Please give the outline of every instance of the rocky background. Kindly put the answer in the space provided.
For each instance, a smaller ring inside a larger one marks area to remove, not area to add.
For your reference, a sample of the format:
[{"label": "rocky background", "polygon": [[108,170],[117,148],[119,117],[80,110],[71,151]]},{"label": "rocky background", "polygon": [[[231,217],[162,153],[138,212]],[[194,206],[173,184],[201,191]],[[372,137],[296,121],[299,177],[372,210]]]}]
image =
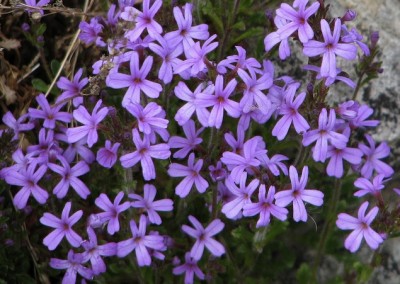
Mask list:
[{"label": "rocky background", "polygon": [[[381,120],[380,126],[376,129],[375,138],[389,141],[393,150],[392,163],[397,172],[391,182],[392,186],[400,187],[400,176],[398,173],[400,169],[400,65],[400,0],[332,0],[325,2],[331,4],[331,11],[332,15],[342,15],[348,8],[357,11],[357,18],[354,23],[362,34],[370,34],[371,31],[379,31],[380,37],[379,44],[382,49],[382,53],[380,57],[384,71],[379,78],[374,80],[367,86],[360,90],[357,98],[367,103],[375,109],[374,116]],[[380,283],[385,284],[396,284],[400,283],[400,238],[398,237],[387,241],[380,247],[379,252],[381,259],[380,264],[373,271],[369,283],[374,284]],[[369,262],[372,258],[372,254],[370,250],[361,250],[360,257],[361,261]],[[336,264],[339,271],[340,271],[340,264]]]}]

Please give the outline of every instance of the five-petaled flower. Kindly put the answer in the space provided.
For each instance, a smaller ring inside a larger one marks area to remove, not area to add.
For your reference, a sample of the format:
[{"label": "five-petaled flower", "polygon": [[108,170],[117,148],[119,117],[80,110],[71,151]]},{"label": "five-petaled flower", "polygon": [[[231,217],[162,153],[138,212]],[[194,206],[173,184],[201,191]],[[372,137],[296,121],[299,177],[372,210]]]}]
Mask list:
[{"label": "five-petaled flower", "polygon": [[196,241],[192,248],[190,252],[191,257],[196,260],[200,260],[203,254],[205,246],[209,250],[211,254],[218,257],[225,253],[225,249],[222,244],[212,238],[215,235],[222,231],[224,227],[224,223],[219,219],[213,220],[205,229],[201,224],[194,216],[191,215],[188,217],[194,228],[192,228],[186,225],[182,225],[182,230],[186,233],[192,237],[196,239]]},{"label": "five-petaled flower", "polygon": [[383,238],[376,232],[370,227],[370,225],[377,215],[379,210],[376,206],[371,209],[366,215],[366,211],[369,204],[367,200],[361,205],[359,209],[357,218],[352,216],[345,213],[340,213],[336,222],[336,224],[340,229],[345,230],[353,230],[353,232],[346,238],[345,243],[345,247],[352,252],[354,252],[358,250],[360,246],[363,239],[364,238],[369,246],[373,249],[378,249],[379,244],[383,242]]},{"label": "five-petaled flower", "polygon": [[72,204],[68,201],[65,205],[61,215],[61,219],[48,212],[44,213],[43,217],[40,218],[40,222],[44,225],[54,228],[54,230],[43,239],[43,244],[47,246],[49,250],[53,250],[57,248],[57,247],[64,237],[68,240],[69,244],[74,247],[78,247],[82,244],[82,239],[72,228],[73,225],[79,221],[83,214],[82,210],[77,211],[73,215],[69,216]]}]

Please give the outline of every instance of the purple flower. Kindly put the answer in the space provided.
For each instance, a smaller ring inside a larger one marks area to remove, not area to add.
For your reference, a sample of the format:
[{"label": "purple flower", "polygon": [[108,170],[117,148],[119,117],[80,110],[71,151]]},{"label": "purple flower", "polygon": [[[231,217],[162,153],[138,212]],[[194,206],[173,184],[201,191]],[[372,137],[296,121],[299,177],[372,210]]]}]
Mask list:
[{"label": "purple flower", "polygon": [[195,157],[194,153],[190,153],[188,160],[188,166],[186,166],[174,163],[170,164],[170,166],[168,170],[168,174],[172,177],[185,177],[177,186],[175,190],[175,193],[182,198],[186,197],[189,193],[194,185],[199,193],[204,193],[209,185],[208,183],[200,174],[201,169],[203,164],[203,160],[199,159],[195,164]]},{"label": "purple flower", "polygon": [[184,158],[188,155],[190,151],[193,151],[196,147],[198,145],[204,140],[198,137],[199,135],[204,129],[203,127],[196,131],[194,120],[190,120],[184,124],[182,128],[185,134],[186,138],[181,137],[177,136],[174,136],[169,139],[168,144],[172,149],[178,148],[179,150],[173,154],[173,158]]},{"label": "purple flower", "polygon": [[70,245],[74,247],[78,247],[82,244],[82,239],[72,228],[73,225],[78,222],[83,214],[82,210],[77,211],[73,215],[69,217],[70,212],[71,208],[71,202],[67,202],[65,205],[61,215],[61,220],[52,214],[47,212],[40,219],[40,223],[46,226],[54,228],[54,230],[43,239],[43,244],[47,246],[49,250],[53,250],[57,248],[57,247],[64,237],[66,237]]},{"label": "purple flower", "polygon": [[68,80],[68,78],[64,77],[60,77],[60,78],[57,82],[57,87],[64,91],[57,97],[56,102],[56,104],[59,104],[67,100],[73,99],[73,103],[74,107],[78,107],[79,105],[83,103],[83,98],[81,94],[82,89],[86,86],[88,82],[88,78],[83,78],[81,81],[80,79],[82,75],[84,69],[80,68],[76,73],[74,76],[72,81]]},{"label": "purple flower", "polygon": [[32,122],[24,123],[22,122],[29,116],[27,115],[23,115],[16,120],[13,115],[9,110],[7,113],[3,115],[2,120],[4,124],[14,131],[14,135],[12,139],[13,140],[17,140],[20,132],[26,131],[30,130],[34,128],[34,124]]},{"label": "purple flower", "polygon": [[383,184],[385,176],[383,174],[379,174],[373,178],[372,183],[369,179],[361,177],[357,179],[354,183],[354,186],[360,189],[356,193],[355,191],[354,196],[361,197],[369,193],[375,196],[379,195],[384,186]]},{"label": "purple flower", "polygon": [[88,165],[84,161],[80,161],[71,168],[68,162],[60,155],[59,159],[62,165],[62,166],[53,163],[49,163],[48,166],[51,170],[61,175],[63,179],[54,187],[53,193],[60,199],[66,196],[69,188],[71,186],[81,198],[86,199],[90,192],[90,191],[87,187],[78,177],[87,173],[90,169]]},{"label": "purple flower", "polygon": [[143,108],[140,104],[136,103],[131,103],[126,106],[126,109],[137,119],[138,123],[138,127],[139,131],[143,132],[144,134],[149,135],[154,132],[154,128],[162,128],[166,129],[168,125],[168,120],[163,118],[158,117],[163,111],[162,107],[153,102],[150,102]]},{"label": "purple flower", "polygon": [[143,192],[143,197],[139,195],[135,194],[128,194],[129,197],[136,201],[131,202],[131,206],[135,208],[142,208],[147,211],[149,222],[155,224],[159,225],[163,222],[160,217],[156,211],[173,211],[173,201],[170,199],[165,199],[154,201],[156,194],[156,189],[153,185],[145,184],[143,189],[144,193]]},{"label": "purple flower", "polygon": [[124,155],[119,158],[123,167],[126,168],[132,167],[140,161],[141,163],[143,176],[146,181],[156,178],[156,174],[154,164],[151,158],[164,159],[169,158],[171,154],[169,146],[167,144],[163,143],[155,145],[150,145],[150,142],[146,135],[144,136],[143,141],[141,138],[137,129],[132,130],[133,141],[136,147],[136,151]]},{"label": "purple flower", "polygon": [[307,146],[316,141],[316,144],[313,150],[313,160],[318,161],[324,162],[326,160],[328,148],[328,141],[337,148],[341,149],[345,147],[349,139],[344,135],[340,133],[337,133],[334,129],[336,123],[336,119],[335,110],[331,109],[328,116],[326,108],[323,108],[319,116],[318,125],[319,125],[318,129],[313,130],[306,132],[303,136],[303,145]]},{"label": "purple flower", "polygon": [[[329,176],[333,176],[338,178],[342,177],[343,173],[343,160],[345,160],[351,164],[356,165],[360,164],[363,155],[362,151],[357,148],[353,148],[349,147],[339,148],[332,146],[328,146],[327,158],[330,158],[329,162],[326,169]],[[350,128],[346,127],[343,132],[346,137],[350,138]]]},{"label": "purple flower", "polygon": [[129,87],[124,96],[121,104],[125,107],[131,103],[140,103],[140,91],[144,92],[148,97],[153,98],[158,98],[162,88],[160,84],[152,82],[146,79],[145,79],[151,69],[153,62],[153,56],[147,56],[141,68],[139,68],[139,56],[137,52],[132,52],[130,63],[130,75],[116,72],[109,74],[107,80],[107,86],[117,89]]},{"label": "purple flower", "polygon": [[72,114],[65,112],[60,112],[60,110],[64,104],[61,104],[57,106],[53,107],[50,106],[44,94],[41,94],[36,97],[36,100],[41,108],[41,110],[39,109],[29,108],[28,112],[30,117],[34,119],[38,118],[39,119],[44,119],[43,127],[51,129],[55,128],[57,120],[62,122],[69,123],[72,119]]},{"label": "purple flower", "polygon": [[46,130],[46,128],[41,128],[39,132],[38,140],[39,140],[37,145],[31,145],[27,147],[27,153],[32,154],[30,155],[36,156],[36,162],[47,165],[49,161],[54,160],[60,155],[62,151],[57,142],[54,138],[54,130]]},{"label": "purple flower", "polygon": [[244,91],[242,99],[240,101],[240,106],[243,112],[249,112],[255,105],[262,113],[267,114],[271,107],[271,103],[267,96],[261,90],[265,90],[271,87],[273,82],[271,74],[265,73],[258,79],[255,72],[251,71],[249,77],[248,73],[241,69],[239,69],[238,74],[245,84],[246,88]]},{"label": "purple flower", "polygon": [[134,41],[139,38],[144,30],[146,29],[149,35],[153,38],[157,38],[161,34],[163,30],[160,24],[157,23],[154,19],[155,15],[162,5],[162,0],[155,0],[153,4],[150,8],[150,0],[143,0],[143,12],[138,14],[135,18],[135,26],[133,30],[129,31],[124,36],[130,40],[130,41]]},{"label": "purple flower", "polygon": [[83,262],[90,260],[92,266],[92,270],[94,275],[98,275],[106,271],[106,266],[101,256],[113,256],[117,254],[117,243],[107,243],[102,245],[98,245],[97,237],[94,230],[90,226],[86,228],[89,239],[82,242],[82,246],[86,251],[82,253]]},{"label": "purple flower", "polygon": [[106,168],[110,168],[116,163],[118,156],[117,157],[118,148],[120,147],[120,143],[116,143],[112,146],[111,141],[107,140],[106,139],[105,145],[106,146],[98,150],[96,158],[97,162],[102,166]]},{"label": "purple flower", "polygon": [[204,280],[205,276],[198,266],[196,260],[190,256],[190,252],[185,253],[185,263],[174,268],[173,270],[173,274],[178,275],[185,273],[185,277],[184,282],[186,284],[192,284],[194,280],[194,275],[196,275],[200,280]]},{"label": "purple flower", "polygon": [[227,173],[226,169],[222,167],[222,165],[221,161],[218,161],[216,165],[217,166],[211,165],[209,167],[210,175],[212,179],[214,182],[223,180],[227,177]]},{"label": "purple flower", "polygon": [[224,204],[222,208],[221,212],[225,214],[227,218],[233,219],[240,213],[243,208],[247,203],[251,203],[251,197],[253,193],[257,188],[259,184],[259,179],[254,179],[246,186],[247,177],[247,173],[242,173],[240,177],[239,183],[239,187],[234,183],[233,179],[229,176],[225,181],[226,186],[233,195],[232,200]]},{"label": "purple flower", "polygon": [[228,169],[231,170],[230,176],[232,176],[235,182],[238,182],[244,171],[253,167],[257,167],[261,164],[260,160],[265,156],[267,151],[263,149],[259,149],[259,144],[260,140],[259,137],[254,137],[246,141],[243,145],[243,152],[241,155],[236,153],[226,151],[221,158],[221,162],[227,165]]},{"label": "purple flower", "polygon": [[146,235],[146,228],[147,224],[145,215],[140,215],[139,228],[134,220],[130,220],[130,226],[132,234],[132,238],[122,241],[118,243],[118,257],[124,257],[130,253],[135,250],[137,261],[139,266],[149,266],[151,263],[151,257],[149,253],[148,249],[161,250],[165,249],[164,241],[164,237],[154,234]]},{"label": "purple flower", "polygon": [[379,210],[376,206],[372,208],[368,214],[365,214],[369,204],[366,200],[360,207],[358,211],[358,217],[356,218],[345,213],[340,213],[336,222],[336,224],[340,229],[345,230],[353,230],[353,232],[346,238],[345,243],[345,248],[353,252],[357,251],[359,248],[364,237],[369,246],[374,250],[378,248],[379,244],[383,242],[382,237],[370,227],[370,225],[377,215]]},{"label": "purple flower", "polygon": [[281,161],[285,161],[289,160],[289,158],[285,156],[280,154],[276,154],[270,158],[266,154],[261,160],[261,165],[269,169],[273,175],[278,176],[280,175],[280,170],[286,176],[288,175],[288,171],[287,166]]},{"label": "purple flower", "polygon": [[322,62],[321,67],[321,75],[324,77],[328,76],[333,77],[337,76],[336,65],[336,55],[340,56],[348,60],[354,60],[357,55],[357,49],[354,45],[346,43],[339,43],[341,26],[341,22],[340,19],[336,19],[333,34],[332,34],[328,23],[325,19],[321,19],[321,30],[324,38],[324,42],[320,42],[313,40],[311,40],[304,44],[303,53],[307,56],[311,57],[323,54]]},{"label": "purple flower", "polygon": [[323,76],[320,74],[321,68],[316,66],[310,65],[306,65],[302,67],[305,70],[313,71],[318,73],[316,77],[316,79],[324,79],[325,81],[325,86],[328,87],[335,83],[337,81],[341,81],[349,86],[349,87],[354,89],[356,86],[355,82],[354,82],[349,78],[344,76],[338,75],[342,72],[340,68],[336,68],[336,75],[332,77],[330,74]]},{"label": "purple flower", "polygon": [[91,23],[88,23],[84,21],[80,22],[79,27],[81,31],[79,35],[79,37],[85,44],[89,44],[94,43],[98,46],[102,47],[106,46],[106,45],[103,40],[99,34],[102,32],[103,26],[98,22],[97,18],[92,18],[90,22]]},{"label": "purple flower", "polygon": [[241,126],[243,125],[238,125],[237,128],[237,138],[236,140],[232,133],[228,132],[229,133],[225,133],[224,137],[227,144],[232,148],[232,152],[242,155],[243,155],[243,149],[245,138],[245,129]]},{"label": "purple flower", "polygon": [[173,68],[176,68],[180,61],[177,57],[183,52],[181,45],[173,46],[167,42],[164,38],[158,36],[157,40],[161,45],[161,46],[154,43],[149,43],[149,48],[155,53],[160,56],[163,60],[158,73],[158,78],[164,82],[165,85],[171,82],[173,77]]},{"label": "purple flower", "polygon": [[[233,55],[229,56],[225,59],[219,62],[217,68],[219,74],[224,74],[227,72],[226,68],[233,70],[238,69],[247,70],[251,73],[258,73],[260,72],[259,67],[260,69],[261,65],[255,58],[246,58],[246,50],[240,46],[235,46],[236,49],[238,53],[238,55]],[[235,63],[235,65],[232,64]]]},{"label": "purple flower", "polygon": [[304,166],[300,180],[299,179],[298,172],[294,166],[290,166],[289,170],[289,174],[291,182],[291,189],[281,191],[275,194],[276,204],[277,206],[284,207],[291,203],[293,204],[293,218],[296,222],[301,221],[307,221],[307,212],[304,203],[305,202],[309,203],[316,206],[321,206],[323,203],[323,199],[324,195],[321,191],[312,189],[305,189],[307,183],[308,177],[308,167]]},{"label": "purple flower", "polygon": [[197,95],[197,102],[198,106],[202,107],[206,107],[213,106],[208,121],[208,126],[215,126],[218,130],[221,126],[223,120],[224,110],[232,117],[236,118],[240,116],[241,112],[240,111],[239,104],[229,98],[234,92],[237,82],[234,78],[231,80],[224,89],[224,80],[222,75],[218,75],[216,79],[215,86],[215,91],[214,95],[210,95],[202,93]]},{"label": "purple flower", "polygon": [[5,180],[8,184],[12,185],[23,186],[14,197],[13,201],[15,206],[19,209],[25,208],[29,197],[30,197],[31,193],[39,204],[45,204],[49,196],[47,192],[37,184],[46,172],[47,168],[44,164],[36,170],[37,163],[32,163],[27,166],[27,168],[21,169],[17,172],[16,170],[11,170],[7,171],[7,175],[5,176]]},{"label": "purple flower", "polygon": [[73,250],[69,250],[67,260],[63,260],[55,258],[51,258],[50,262],[50,266],[55,269],[65,269],[67,270],[62,280],[62,284],[71,284],[76,283],[77,273],[86,279],[91,280],[93,277],[93,272],[91,269],[87,268],[81,264],[85,262],[82,254],[74,254]]},{"label": "purple flower", "polygon": [[279,114],[283,115],[277,123],[272,131],[272,135],[277,137],[278,140],[283,140],[287,134],[291,124],[293,124],[297,133],[306,132],[310,127],[306,120],[304,118],[298,111],[306,96],[305,92],[300,93],[295,99],[296,85],[290,85],[286,90],[284,94],[284,100],[280,107]]},{"label": "purple flower", "polygon": [[199,84],[193,93],[189,88],[188,88],[184,82],[179,82],[177,86],[175,87],[174,92],[177,97],[182,100],[188,102],[178,110],[175,116],[175,120],[182,126],[190,119],[195,111],[198,119],[198,120],[203,126],[208,127],[208,121],[210,113],[205,107],[200,107],[197,102],[199,96],[205,94],[211,96],[214,91],[214,85],[208,85],[203,91],[203,84]]},{"label": "purple flower", "polygon": [[282,3],[279,9],[276,10],[276,15],[286,20],[288,23],[277,31],[281,38],[287,38],[296,31],[298,31],[298,35],[301,42],[305,43],[314,37],[314,33],[311,27],[307,21],[311,16],[315,14],[319,7],[321,3],[316,2],[306,9],[306,5],[308,4],[309,0],[300,0],[294,2],[293,7],[298,8],[298,12],[286,3]]},{"label": "purple flower", "polygon": [[38,8],[45,6],[50,3],[51,0],[39,0],[39,2],[36,1],[38,0],[24,0],[25,3],[29,6],[37,8],[37,9],[28,9],[26,10],[30,13],[36,12],[38,11],[41,15],[45,14],[43,12],[43,10],[39,9]]},{"label": "purple flower", "polygon": [[101,193],[100,196],[95,200],[95,204],[100,208],[106,212],[95,214],[100,218],[102,223],[108,222],[107,230],[110,235],[113,235],[114,233],[119,231],[120,227],[118,218],[120,213],[126,210],[130,207],[130,202],[127,201],[121,204],[120,203],[124,195],[124,192],[119,192],[115,198],[113,204],[105,193]]},{"label": "purple flower", "polygon": [[[86,146],[86,141],[85,136],[84,138],[80,140],[75,143],[69,143],[68,147],[64,151],[62,155],[64,156],[69,163],[73,162],[76,157],[77,153],[78,154],[80,158],[84,160],[86,163],[91,164],[96,158],[92,151],[88,148]],[[61,140],[68,143],[68,138],[65,134],[65,137]]]},{"label": "purple flower", "polygon": [[12,159],[14,163],[12,166],[3,168],[2,173],[6,175],[8,171],[13,171],[20,172],[25,170],[31,163],[35,163],[35,159],[32,154],[29,153],[25,155],[24,154],[21,148],[17,148],[17,149],[12,155]]},{"label": "purple flower", "polygon": [[207,60],[206,55],[212,51],[218,46],[218,42],[211,42],[218,36],[214,35],[208,39],[204,42],[202,46],[200,46],[200,42],[197,42],[187,50],[184,51],[186,55],[187,59],[180,64],[175,70],[175,73],[178,74],[188,69],[190,69],[191,76],[196,76],[200,72],[204,71],[204,69],[207,69],[205,62]]},{"label": "purple flower", "polygon": [[333,146],[328,146],[327,158],[330,158],[329,162],[327,166],[327,175],[332,176],[339,178],[343,176],[343,159],[353,165],[358,165],[361,161],[363,154],[360,150],[356,148],[346,147],[342,149],[337,148]]},{"label": "purple flower", "polygon": [[204,248],[205,246],[212,255],[218,257],[225,253],[225,250],[222,244],[212,238],[215,235],[222,231],[224,227],[224,223],[219,219],[213,220],[205,229],[201,224],[194,216],[189,215],[189,220],[195,228],[192,228],[186,225],[182,225],[182,230],[187,234],[196,239],[196,241],[192,248],[190,252],[191,257],[196,260],[200,260],[203,254]]},{"label": "purple flower", "polygon": [[186,3],[183,8],[184,14],[182,12],[180,7],[174,7],[173,11],[174,17],[176,21],[178,26],[178,30],[170,32],[165,35],[165,39],[169,42],[170,45],[176,45],[182,43],[183,47],[183,50],[187,51],[195,44],[194,39],[201,40],[205,40],[209,38],[208,26],[205,24],[198,25],[196,26],[192,26],[193,19],[192,18],[192,4]]},{"label": "purple flower", "polygon": [[357,114],[355,118],[351,119],[349,122],[351,128],[356,129],[354,128],[365,127],[375,127],[379,124],[379,120],[367,120],[367,118],[371,116],[373,113],[373,109],[366,105],[363,105],[359,106],[358,105],[354,107],[357,111]]},{"label": "purple flower", "polygon": [[69,143],[74,143],[82,139],[86,140],[89,147],[91,147],[96,143],[98,139],[97,128],[101,121],[107,116],[108,112],[108,108],[104,107],[100,109],[102,103],[101,98],[96,104],[92,112],[91,116],[84,106],[79,106],[79,108],[73,111],[74,119],[85,125],[77,127],[68,129],[66,133]]},{"label": "purple flower", "polygon": [[342,41],[346,43],[356,43],[360,48],[364,54],[364,55],[368,56],[370,55],[370,51],[367,45],[361,41],[363,38],[363,36],[359,34],[355,28],[352,28],[350,32],[346,27],[347,26],[343,24],[342,27],[342,33],[343,33],[342,37]]},{"label": "purple flower", "polygon": [[361,169],[361,173],[363,177],[367,178],[371,177],[374,170],[379,174],[383,174],[386,177],[390,177],[394,172],[393,168],[387,164],[380,160],[390,155],[390,148],[385,141],[383,142],[376,147],[375,142],[370,135],[366,134],[365,137],[369,143],[370,147],[363,144],[359,144],[359,149],[364,153],[365,157],[365,162]]},{"label": "purple flower", "polygon": [[281,43],[279,54],[282,60],[291,54],[287,40],[294,32],[298,31],[298,37],[302,43],[306,43],[314,37],[314,33],[307,21],[318,9],[320,5],[318,2],[313,3],[309,8],[305,8],[309,0],[294,1],[293,7],[298,8],[298,12],[286,3],[282,3],[280,7],[276,12],[275,23],[278,28],[277,32],[269,33],[264,40],[265,50],[268,51],[279,42]]},{"label": "purple flower", "polygon": [[259,186],[259,192],[258,197],[259,201],[256,203],[248,203],[243,206],[243,216],[253,216],[259,214],[260,216],[256,226],[257,228],[269,225],[271,216],[271,215],[284,222],[287,218],[288,210],[273,204],[275,192],[275,186],[270,186],[266,197],[266,188],[264,184]]}]

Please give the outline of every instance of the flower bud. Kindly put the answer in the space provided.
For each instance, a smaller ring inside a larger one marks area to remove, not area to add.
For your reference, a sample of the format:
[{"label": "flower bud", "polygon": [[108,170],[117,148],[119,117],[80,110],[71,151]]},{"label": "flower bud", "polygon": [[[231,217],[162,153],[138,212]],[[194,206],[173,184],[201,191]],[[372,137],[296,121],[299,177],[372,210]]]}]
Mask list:
[{"label": "flower bud", "polygon": [[26,32],[30,30],[30,25],[27,23],[23,23],[21,26],[22,30]]},{"label": "flower bud", "polygon": [[96,214],[91,214],[89,217],[89,218],[88,222],[90,227],[94,228],[98,228],[102,226],[103,223],[102,222],[100,217]]},{"label": "flower bud", "polygon": [[377,47],[376,46],[379,39],[379,32],[377,31],[373,31],[375,32],[372,32],[370,37],[371,41],[371,48]]},{"label": "flower bud", "polygon": [[352,21],[357,17],[357,13],[355,11],[351,10],[347,10],[344,16],[341,18],[342,22],[351,21]]},{"label": "flower bud", "polygon": [[118,3],[121,11],[123,11],[125,7],[131,6],[129,7],[131,7],[135,4],[135,0],[119,0]]}]

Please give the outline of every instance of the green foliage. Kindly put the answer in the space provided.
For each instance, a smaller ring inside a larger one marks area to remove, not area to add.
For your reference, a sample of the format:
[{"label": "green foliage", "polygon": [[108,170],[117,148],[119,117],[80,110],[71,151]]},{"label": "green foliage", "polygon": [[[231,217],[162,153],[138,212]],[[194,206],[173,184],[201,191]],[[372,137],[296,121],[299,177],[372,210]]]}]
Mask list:
[{"label": "green foliage", "polygon": [[[42,93],[46,93],[48,90],[50,86],[43,81],[43,80],[39,78],[35,78],[33,79],[32,80],[32,86],[38,91]],[[56,89],[58,88],[53,87],[50,92],[50,94],[55,95],[56,95],[60,92]]]}]

